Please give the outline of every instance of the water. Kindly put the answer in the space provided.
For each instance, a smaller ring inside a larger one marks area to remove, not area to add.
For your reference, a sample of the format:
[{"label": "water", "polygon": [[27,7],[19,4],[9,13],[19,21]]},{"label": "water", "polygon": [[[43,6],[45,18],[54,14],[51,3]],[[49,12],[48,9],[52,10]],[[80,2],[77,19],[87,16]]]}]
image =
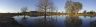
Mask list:
[{"label": "water", "polygon": [[26,17],[24,20],[23,16],[14,16],[15,20],[20,24],[24,25],[28,27],[96,27],[95,24],[96,26],[96,19],[95,21],[96,17],[92,17],[88,16],[84,17],[86,16],[78,16],[74,17],[62,16],[47,16],[46,20],[44,20],[44,16],[33,17],[27,16]]}]

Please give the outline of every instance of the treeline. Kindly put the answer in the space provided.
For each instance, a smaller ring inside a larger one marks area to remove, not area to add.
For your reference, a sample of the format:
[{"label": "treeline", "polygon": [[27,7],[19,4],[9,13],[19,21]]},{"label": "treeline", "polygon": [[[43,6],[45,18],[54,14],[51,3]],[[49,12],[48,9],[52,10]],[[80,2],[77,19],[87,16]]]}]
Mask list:
[{"label": "treeline", "polygon": [[[37,13],[31,12],[22,12],[20,13],[0,13],[0,17],[3,17],[10,16],[10,17],[14,16],[25,15],[23,14],[30,16],[44,16],[44,12],[35,12]],[[46,13],[47,16],[54,15],[62,14],[64,13],[54,12],[46,12],[47,14]]]}]

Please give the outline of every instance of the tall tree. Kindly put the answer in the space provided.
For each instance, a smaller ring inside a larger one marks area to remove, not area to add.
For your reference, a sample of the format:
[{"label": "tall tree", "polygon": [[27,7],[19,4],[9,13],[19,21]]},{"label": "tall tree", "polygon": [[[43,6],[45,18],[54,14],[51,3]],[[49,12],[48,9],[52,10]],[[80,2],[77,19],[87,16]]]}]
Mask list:
[{"label": "tall tree", "polygon": [[28,9],[27,7],[22,7],[21,9],[21,13],[23,13],[25,19],[26,13]]},{"label": "tall tree", "polygon": [[43,12],[44,12],[44,18],[46,19],[47,14],[48,10],[49,12],[52,11],[53,11],[54,7],[53,2],[52,4],[52,0],[39,0],[37,7],[38,7],[38,11]]},{"label": "tall tree", "polygon": [[[79,11],[80,10],[82,9],[82,4],[79,2],[75,2],[70,0],[68,1],[67,1],[65,5],[66,11],[67,14],[68,12],[70,16],[71,15],[75,14],[76,15]],[[70,15],[70,13],[71,13],[71,14]]]}]

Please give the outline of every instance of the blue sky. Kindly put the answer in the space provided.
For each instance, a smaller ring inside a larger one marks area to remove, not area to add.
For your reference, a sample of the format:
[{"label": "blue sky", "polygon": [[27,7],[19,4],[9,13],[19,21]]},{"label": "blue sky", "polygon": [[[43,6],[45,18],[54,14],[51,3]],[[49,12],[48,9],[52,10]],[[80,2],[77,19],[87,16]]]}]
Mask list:
[{"label": "blue sky", "polygon": [[[38,0],[0,0],[0,13],[4,13],[9,12],[13,13],[14,12],[20,12],[20,9],[23,7],[27,6],[29,11],[35,11],[36,9],[36,7]],[[79,11],[81,12],[85,10],[89,11],[93,10],[94,12],[96,9],[96,0],[72,0],[76,2],[81,2],[83,4],[83,8]],[[57,8],[59,9],[56,9],[60,12],[63,12],[61,11],[65,12],[65,7],[64,9],[66,0],[53,0],[54,4],[56,7]]]}]

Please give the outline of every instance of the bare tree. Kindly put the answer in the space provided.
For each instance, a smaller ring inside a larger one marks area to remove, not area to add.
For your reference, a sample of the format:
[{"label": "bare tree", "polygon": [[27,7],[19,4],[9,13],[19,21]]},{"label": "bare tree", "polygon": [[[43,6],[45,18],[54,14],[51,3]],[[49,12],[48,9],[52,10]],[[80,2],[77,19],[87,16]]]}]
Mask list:
[{"label": "bare tree", "polygon": [[44,17],[46,20],[47,12],[53,11],[51,10],[55,9],[53,4],[52,1],[53,0],[39,0],[37,7],[38,7],[38,11],[43,12],[44,12]]},{"label": "bare tree", "polygon": [[21,10],[21,12],[24,16],[25,19],[26,13],[28,9],[27,7],[22,7]]},{"label": "bare tree", "polygon": [[53,6],[52,0],[39,0],[37,7],[39,12],[44,12],[44,24],[46,25],[43,25],[47,27],[48,21],[47,23],[46,15],[47,17],[47,12],[49,12],[53,10],[54,10],[54,4]]}]

